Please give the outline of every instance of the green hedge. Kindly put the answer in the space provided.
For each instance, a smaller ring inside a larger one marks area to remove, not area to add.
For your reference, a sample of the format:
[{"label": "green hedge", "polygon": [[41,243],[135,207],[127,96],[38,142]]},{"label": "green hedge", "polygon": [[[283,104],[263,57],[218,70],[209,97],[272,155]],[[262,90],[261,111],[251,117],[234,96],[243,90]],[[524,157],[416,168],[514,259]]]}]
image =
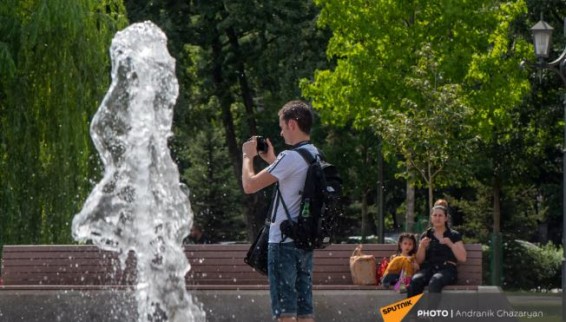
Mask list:
[{"label": "green hedge", "polygon": [[[503,247],[503,279],[501,286],[505,289],[515,290],[520,289],[524,290],[561,288],[561,273],[562,247],[557,247],[550,243],[543,246],[539,246],[522,241],[512,240],[510,241],[505,241]],[[484,246],[483,253],[483,283],[487,285],[491,284],[490,275],[490,251],[489,246]]]}]

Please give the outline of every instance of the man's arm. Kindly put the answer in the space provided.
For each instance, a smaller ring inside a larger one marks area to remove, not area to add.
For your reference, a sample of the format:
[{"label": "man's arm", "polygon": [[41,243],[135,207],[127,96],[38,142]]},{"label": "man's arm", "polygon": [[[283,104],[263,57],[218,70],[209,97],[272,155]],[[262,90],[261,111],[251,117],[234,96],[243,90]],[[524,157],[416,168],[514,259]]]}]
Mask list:
[{"label": "man's arm", "polygon": [[253,162],[251,157],[244,156],[242,166],[242,183],[245,194],[251,194],[256,192],[276,182],[277,178],[272,175],[265,169],[254,175]]},{"label": "man's arm", "polygon": [[[276,182],[277,178],[271,174],[265,169],[256,174],[254,169],[253,162],[254,157],[258,155],[256,147],[257,143],[254,136],[254,138],[244,143],[242,147],[243,154],[242,167],[242,183],[245,194],[249,194],[254,193]],[[275,159],[273,148],[270,141],[267,139],[268,152],[261,156],[265,161],[269,160],[271,164]]]}]

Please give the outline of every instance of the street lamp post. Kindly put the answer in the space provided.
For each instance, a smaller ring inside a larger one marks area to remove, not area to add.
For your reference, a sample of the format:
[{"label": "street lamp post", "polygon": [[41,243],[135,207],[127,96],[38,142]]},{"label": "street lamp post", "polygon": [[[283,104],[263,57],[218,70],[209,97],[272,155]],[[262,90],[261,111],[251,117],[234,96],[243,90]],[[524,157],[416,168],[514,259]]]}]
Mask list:
[{"label": "street lamp post", "polygon": [[[544,21],[542,19],[531,28],[534,40],[535,53],[538,59],[536,66],[540,68],[550,69],[558,74],[561,78],[566,88],[566,47],[558,58],[552,62],[546,63],[545,59],[548,58],[551,45],[552,34],[553,28]],[[563,219],[562,242],[563,249],[562,268],[562,321],[566,321],[566,94],[564,94],[563,99],[564,113],[565,121],[563,153]]]}]

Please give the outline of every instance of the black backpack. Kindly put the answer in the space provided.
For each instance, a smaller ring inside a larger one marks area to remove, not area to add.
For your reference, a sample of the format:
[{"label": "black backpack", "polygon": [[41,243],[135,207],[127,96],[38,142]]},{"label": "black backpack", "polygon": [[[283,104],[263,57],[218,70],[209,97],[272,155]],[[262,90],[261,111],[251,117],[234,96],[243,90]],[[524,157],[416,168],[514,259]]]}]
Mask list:
[{"label": "black backpack", "polygon": [[284,201],[280,197],[288,219],[282,222],[280,227],[284,239],[288,237],[292,238],[298,248],[310,250],[324,248],[331,244],[334,231],[338,225],[339,219],[343,216],[341,195],[342,197],[342,181],[335,166],[325,161],[320,151],[316,155],[312,155],[310,151],[305,148],[300,147],[295,149],[305,160],[309,166],[308,167],[307,174],[302,193],[300,211],[297,222],[293,222]]}]

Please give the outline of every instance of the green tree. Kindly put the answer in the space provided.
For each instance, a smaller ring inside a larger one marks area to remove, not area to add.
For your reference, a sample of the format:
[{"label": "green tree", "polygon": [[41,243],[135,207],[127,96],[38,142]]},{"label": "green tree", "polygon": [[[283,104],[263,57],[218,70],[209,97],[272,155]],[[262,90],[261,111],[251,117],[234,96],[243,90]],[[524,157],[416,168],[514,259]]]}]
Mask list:
[{"label": "green tree", "polygon": [[[235,182],[241,190],[241,144],[251,135],[260,134],[271,137],[279,152],[282,146],[278,139],[276,110],[286,101],[299,96],[298,79],[311,75],[314,68],[325,65],[324,46],[328,37],[323,31],[314,28],[317,11],[311,1],[240,1],[191,1],[181,4],[177,1],[126,1],[130,17],[136,21],[150,18],[163,28],[176,50],[171,50],[179,62],[178,71],[186,90],[185,100],[178,103],[175,122],[176,149],[181,149],[184,144],[192,145],[199,131],[206,131],[206,127],[223,126],[226,156],[230,162]],[[248,239],[252,239],[265,218],[268,198],[261,194],[246,196],[241,192]],[[179,156],[180,164],[184,167],[192,166],[190,161]],[[258,169],[266,165],[257,162]]]},{"label": "green tree", "polygon": [[[470,137],[470,129],[467,124],[471,111],[463,102],[462,88],[457,84],[444,84],[442,75],[436,72],[436,58],[429,45],[425,45],[419,53],[421,57],[406,78],[404,84],[406,88],[419,94],[402,100],[400,110],[378,111],[372,118],[373,123],[378,126],[378,131],[384,136],[384,140],[392,145],[392,149],[403,155],[408,171],[414,171],[419,178],[415,182],[423,182],[428,189],[428,205],[432,206],[434,189],[438,181],[445,186],[457,183],[459,178],[466,177],[466,157],[472,151],[471,146],[473,142]],[[411,178],[407,172],[407,179]],[[410,223],[411,218],[407,218]]]},{"label": "green tree", "polygon": [[[548,210],[542,219],[542,225],[548,227],[548,236],[556,244],[561,244],[562,238],[563,205],[562,194],[563,184],[562,179],[563,169],[564,129],[564,83],[555,73],[534,68],[528,63],[534,60],[528,60],[524,66],[530,72],[532,92],[527,103],[518,112],[518,118],[524,125],[518,128],[521,132],[514,135],[529,138],[522,146],[525,153],[511,163],[522,165],[512,174],[515,178],[526,184],[534,184],[537,188],[541,207]],[[531,27],[539,20],[542,14],[547,22],[555,28],[549,60],[557,59],[566,46],[562,25],[566,14],[566,5],[565,1],[555,0],[541,1],[527,0],[528,10],[528,15],[524,24],[517,26],[526,38],[532,41]],[[542,231],[541,236],[547,235]]]},{"label": "green tree", "polygon": [[371,213],[371,207],[375,202],[376,189],[378,184],[376,163],[379,150],[379,140],[372,131],[352,129],[348,126],[340,127],[324,125],[321,130],[313,133],[313,139],[319,139],[317,146],[323,150],[327,159],[337,167],[343,180],[343,193],[346,197],[345,204],[349,206],[345,210],[344,223],[340,225],[337,235],[338,239],[353,235],[360,235],[364,241],[367,236],[373,234],[378,224],[375,212]]},{"label": "green tree", "polygon": [[0,174],[2,185],[0,192],[0,220],[3,222],[0,243],[66,243],[71,241],[69,222],[80,207],[93,184],[88,180],[98,174],[88,131],[88,120],[95,110],[107,87],[109,62],[107,51],[112,35],[126,22],[121,2],[112,0],[98,1],[29,0],[25,1],[7,0],[0,3],[0,64],[6,71],[0,78]]},{"label": "green tree", "polygon": [[212,241],[224,241],[245,240],[246,236],[242,233],[245,229],[245,224],[242,217],[243,208],[240,199],[240,191],[236,185],[236,180],[232,174],[231,164],[226,158],[226,149],[223,143],[222,127],[210,127],[198,133],[192,144],[186,147],[186,154],[191,166],[186,169],[182,177],[186,180],[191,193],[192,207],[195,221],[203,227]]},{"label": "green tree", "polygon": [[[446,104],[451,101],[470,107],[478,117],[469,121],[471,126],[506,126],[505,110],[518,104],[529,88],[526,73],[518,68],[520,61],[526,57],[530,46],[523,38],[513,36],[513,22],[525,12],[526,8],[523,1],[477,1],[469,2],[429,1],[402,1],[398,2],[380,1],[369,3],[361,1],[321,0],[317,2],[322,8],[319,22],[334,31],[327,50],[328,57],[338,60],[335,69],[317,71],[313,82],[303,82],[304,94],[312,99],[314,106],[335,123],[351,122],[358,127],[374,126],[376,131],[380,133],[380,127],[368,123],[369,115],[377,115],[382,119],[379,123],[395,124],[394,120],[404,114],[410,125],[399,125],[411,128],[424,113],[431,116],[437,104]],[[434,56],[435,71],[426,78],[410,76],[422,57],[420,53],[425,46],[430,46]],[[450,84],[443,96],[441,89],[426,98],[433,82],[441,76],[444,84]],[[442,146],[458,146],[460,137],[454,133]],[[411,79],[421,79],[419,87],[406,82]],[[453,172],[445,177],[452,179]],[[408,102],[417,102],[412,107]],[[422,108],[430,110],[423,113]],[[424,143],[420,140],[415,145]]]},{"label": "green tree", "polygon": [[522,61],[533,56],[531,46],[517,31],[515,21],[527,12],[525,2],[518,1],[501,4],[495,14],[490,20],[494,28],[489,34],[489,50],[474,55],[466,79],[469,104],[474,107],[475,125],[478,136],[482,143],[483,151],[493,152],[495,157],[489,164],[494,165],[491,170],[494,199],[494,208],[493,229],[494,233],[500,233],[500,220],[501,216],[500,201],[501,186],[500,159],[502,161],[500,132],[513,128],[511,109],[520,104],[530,89],[527,73],[518,67]]}]

